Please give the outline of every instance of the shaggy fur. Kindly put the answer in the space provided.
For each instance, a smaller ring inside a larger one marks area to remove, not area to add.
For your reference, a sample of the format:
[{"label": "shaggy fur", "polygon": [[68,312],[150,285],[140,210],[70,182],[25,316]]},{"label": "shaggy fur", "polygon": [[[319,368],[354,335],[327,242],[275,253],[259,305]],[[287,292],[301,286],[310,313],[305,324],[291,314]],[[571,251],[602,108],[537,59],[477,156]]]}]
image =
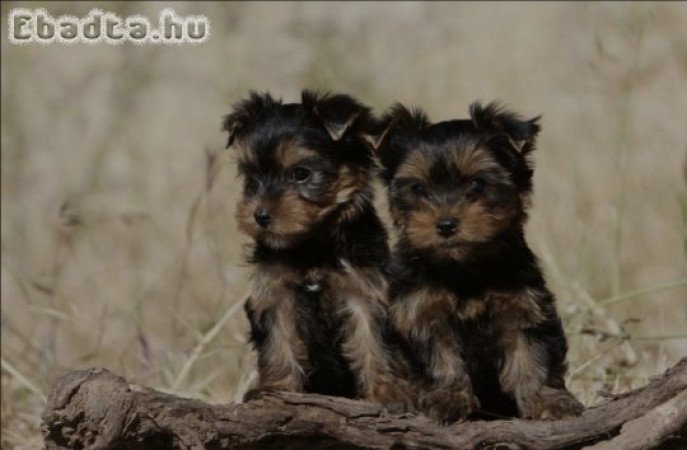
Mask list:
[{"label": "shaggy fur", "polygon": [[565,388],[567,344],[552,294],[547,288],[536,259],[524,239],[523,228],[532,188],[532,167],[529,159],[539,130],[539,118],[526,120],[493,104],[484,107],[473,103],[468,120],[454,120],[432,124],[423,112],[396,105],[384,116],[370,140],[383,167],[382,177],[388,188],[390,209],[399,237],[388,271],[391,296],[391,316],[396,329],[421,367],[428,386],[419,403],[422,411],[441,422],[448,422],[474,415],[493,417],[517,415],[537,419],[555,419],[579,414],[583,407]]},{"label": "shaggy fur", "polygon": [[255,266],[252,294],[245,308],[251,325],[251,340],[259,355],[259,380],[257,391],[275,389],[369,398],[395,410],[411,410],[412,388],[405,375],[409,369],[397,352],[387,313],[387,285],[381,269],[387,262],[389,254],[386,232],[372,205],[370,174],[374,166],[371,151],[360,136],[368,130],[371,120],[368,109],[350,97],[343,95],[320,95],[304,90],[300,103],[285,104],[267,94],[253,94],[236,105],[224,121],[224,129],[230,133],[227,146],[234,145],[238,154],[238,169],[244,183],[244,194],[237,207],[236,216],[240,230],[256,240],[250,260]]}]

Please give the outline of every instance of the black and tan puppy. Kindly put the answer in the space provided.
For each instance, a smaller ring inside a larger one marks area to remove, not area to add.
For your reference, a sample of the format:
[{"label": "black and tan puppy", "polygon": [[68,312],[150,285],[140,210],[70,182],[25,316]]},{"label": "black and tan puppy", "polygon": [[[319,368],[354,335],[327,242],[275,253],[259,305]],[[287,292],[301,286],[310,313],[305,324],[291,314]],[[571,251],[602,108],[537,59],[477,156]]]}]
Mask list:
[{"label": "black and tan puppy", "polygon": [[255,265],[252,293],[245,308],[251,325],[251,340],[258,352],[259,380],[257,390],[286,390],[369,398],[396,410],[409,409],[408,385],[395,377],[404,370],[402,360],[396,357],[386,339],[390,328],[386,308],[386,282],[381,271],[389,256],[386,232],[373,207],[370,180],[374,164],[371,152],[360,135],[367,130],[371,119],[368,109],[347,95],[318,95],[304,90],[300,103],[285,104],[267,94],[253,94],[236,105],[224,121],[224,129],[229,132],[228,146],[233,144],[238,154],[238,170],[244,182],[243,196],[238,204],[236,215],[240,230],[256,240],[250,261]]},{"label": "black and tan puppy", "polygon": [[492,104],[484,107],[474,103],[470,109],[471,118],[431,124],[423,112],[395,105],[382,120],[373,143],[383,167],[383,179],[388,186],[390,211],[400,236],[389,267],[392,321],[423,368],[430,387],[420,401],[420,409],[441,422],[452,421],[476,412],[544,419],[553,419],[579,414],[583,406],[565,388],[567,344],[552,294],[547,288],[536,259],[525,241],[523,227],[530,198],[533,171],[529,159],[540,127],[537,119],[525,120]]}]

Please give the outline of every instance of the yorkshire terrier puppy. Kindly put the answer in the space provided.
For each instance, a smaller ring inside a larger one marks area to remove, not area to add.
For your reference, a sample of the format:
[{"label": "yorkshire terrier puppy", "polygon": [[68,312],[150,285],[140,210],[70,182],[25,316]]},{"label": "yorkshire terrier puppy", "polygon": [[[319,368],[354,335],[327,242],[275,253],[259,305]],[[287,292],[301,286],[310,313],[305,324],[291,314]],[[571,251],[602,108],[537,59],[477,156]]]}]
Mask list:
[{"label": "yorkshire terrier puppy", "polygon": [[440,422],[450,422],[478,412],[481,416],[516,416],[538,419],[555,419],[577,415],[584,409],[565,387],[567,344],[553,295],[547,288],[536,258],[525,241],[523,229],[531,194],[533,169],[530,159],[540,127],[538,118],[527,120],[492,103],[484,107],[477,103],[470,106],[470,119],[431,123],[423,112],[395,105],[382,119],[371,141],[383,167],[382,178],[388,188],[390,210],[399,238],[388,268],[392,322],[423,369],[429,387],[419,401],[419,409]]},{"label": "yorkshire terrier puppy", "polygon": [[368,398],[395,410],[409,410],[410,386],[404,380],[405,361],[395,356],[387,313],[387,284],[382,272],[389,255],[386,232],[372,204],[371,175],[374,165],[372,153],[361,135],[370,127],[371,116],[368,108],[347,95],[321,95],[304,90],[300,103],[285,104],[267,94],[254,94],[234,106],[233,111],[225,117],[223,127],[229,134],[228,147],[233,145],[238,155],[238,170],[243,182],[243,196],[238,203],[236,217],[240,230],[255,240],[250,260],[255,266],[252,291],[245,308],[251,327],[251,340],[258,353],[259,383],[249,397],[266,390],[284,390]]}]

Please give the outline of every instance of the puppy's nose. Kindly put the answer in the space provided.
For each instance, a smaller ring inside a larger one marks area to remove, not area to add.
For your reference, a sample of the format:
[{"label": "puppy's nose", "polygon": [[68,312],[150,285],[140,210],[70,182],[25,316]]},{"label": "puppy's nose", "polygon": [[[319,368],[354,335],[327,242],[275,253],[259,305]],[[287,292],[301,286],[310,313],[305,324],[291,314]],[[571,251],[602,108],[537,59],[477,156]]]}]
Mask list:
[{"label": "puppy's nose", "polygon": [[256,222],[260,227],[264,228],[268,226],[272,221],[272,213],[266,208],[262,207],[255,210],[254,217]]},{"label": "puppy's nose", "polygon": [[438,234],[443,237],[449,237],[455,233],[457,226],[457,221],[454,219],[442,219],[436,223],[436,226]]}]

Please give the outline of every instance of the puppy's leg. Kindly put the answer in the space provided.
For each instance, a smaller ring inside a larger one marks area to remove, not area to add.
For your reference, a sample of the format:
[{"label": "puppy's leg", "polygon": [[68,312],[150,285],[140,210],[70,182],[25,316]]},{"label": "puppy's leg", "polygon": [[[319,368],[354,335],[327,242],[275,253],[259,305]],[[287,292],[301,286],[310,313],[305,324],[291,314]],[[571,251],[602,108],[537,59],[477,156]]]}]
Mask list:
[{"label": "puppy's leg", "polygon": [[385,295],[386,287],[384,279],[378,271],[370,270],[357,270],[349,267],[343,274],[337,274],[332,277],[336,284],[336,291],[340,293],[339,300],[339,316],[343,322],[344,338],[342,348],[344,355],[350,363],[358,382],[360,396],[376,402],[384,406],[390,411],[396,413],[411,411],[415,409],[417,390],[410,377],[410,371],[405,361],[388,346],[385,340],[388,323]]},{"label": "puppy's leg", "polygon": [[251,326],[251,338],[255,345],[258,352],[258,363],[259,379],[257,388],[249,393],[247,397],[256,396],[262,391],[278,390],[297,391],[302,391],[306,372],[308,367],[307,347],[299,335],[296,327],[295,300],[293,291],[286,286],[273,281],[261,285],[259,289],[254,289],[253,295],[247,304],[246,309]]},{"label": "puppy's leg", "polygon": [[426,388],[419,401],[419,409],[438,422],[446,423],[465,418],[479,405],[473,392],[472,384],[464,363],[460,341],[453,327],[452,297],[444,293],[429,291],[418,291],[406,297],[397,299],[392,308],[392,317],[396,328],[406,340],[412,351],[423,366],[428,380]]},{"label": "puppy's leg", "polygon": [[523,333],[519,333],[512,338],[512,344],[506,351],[502,368],[500,374],[500,381],[504,391],[513,395],[517,403],[521,416],[526,418],[555,420],[579,415],[584,408],[565,387],[562,380],[553,380],[549,373],[549,355],[544,343]]},{"label": "puppy's leg", "polygon": [[504,354],[499,376],[502,389],[515,397],[521,417],[552,420],[580,415],[584,407],[565,387],[564,378],[566,369],[565,358],[567,347],[562,326],[553,306],[552,296],[546,292],[526,292],[514,301],[520,307],[514,309],[508,317],[504,317],[502,343]]},{"label": "puppy's leg", "polygon": [[[426,364],[426,371],[431,381],[420,401],[420,409],[435,420],[441,423],[447,423],[466,418],[478,405],[462,356],[462,351],[447,323],[436,323],[428,328],[428,332],[420,333],[427,337],[425,341],[416,341],[415,346],[420,352],[425,352]],[[418,324],[418,328],[423,326]]]}]

